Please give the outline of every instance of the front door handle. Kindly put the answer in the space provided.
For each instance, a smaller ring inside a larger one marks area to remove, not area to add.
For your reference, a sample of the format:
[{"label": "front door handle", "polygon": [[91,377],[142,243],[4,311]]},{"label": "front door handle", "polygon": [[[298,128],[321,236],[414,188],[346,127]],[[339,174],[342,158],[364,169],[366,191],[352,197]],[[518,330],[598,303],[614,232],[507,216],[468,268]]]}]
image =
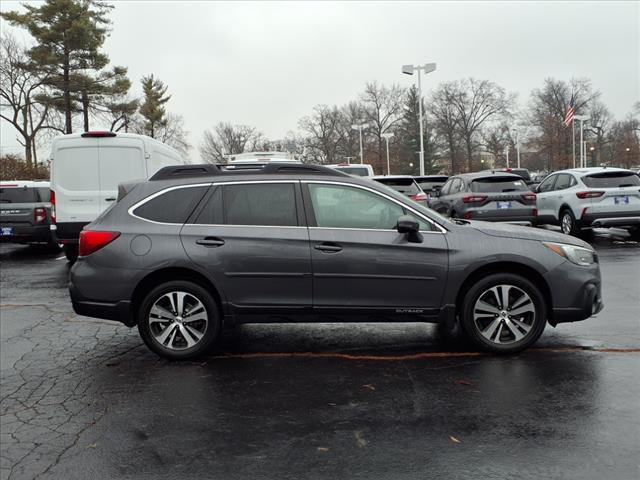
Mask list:
[{"label": "front door handle", "polygon": [[221,246],[225,244],[225,241],[219,238],[215,237],[207,237],[200,239],[196,240],[196,244],[210,248],[213,247],[217,247]]},{"label": "front door handle", "polygon": [[116,199],[116,197],[107,197],[109,198],[105,198],[105,201],[109,202],[117,200]]},{"label": "front door handle", "polygon": [[342,250],[342,246],[339,245],[335,243],[327,242],[323,242],[325,243],[318,244],[314,246],[315,249],[321,251],[328,253],[334,253],[339,252]]}]

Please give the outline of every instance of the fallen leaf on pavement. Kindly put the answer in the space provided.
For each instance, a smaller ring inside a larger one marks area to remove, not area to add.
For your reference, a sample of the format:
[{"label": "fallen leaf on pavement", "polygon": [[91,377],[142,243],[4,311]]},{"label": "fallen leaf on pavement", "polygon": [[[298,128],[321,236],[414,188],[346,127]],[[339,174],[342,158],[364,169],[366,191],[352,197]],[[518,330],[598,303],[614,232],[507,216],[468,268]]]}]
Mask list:
[{"label": "fallen leaf on pavement", "polygon": [[368,442],[364,437],[361,431],[355,431],[354,434],[358,447],[363,448],[368,444]]},{"label": "fallen leaf on pavement", "polygon": [[93,448],[95,449],[97,445],[97,443],[94,443],[87,445],[86,449],[87,448]]},{"label": "fallen leaf on pavement", "polygon": [[450,438],[453,442],[458,444],[462,442],[461,441],[455,437],[454,436],[450,436]]},{"label": "fallen leaf on pavement", "polygon": [[329,451],[329,449],[325,447],[319,447],[316,449],[320,452],[325,453]]},{"label": "fallen leaf on pavement", "polygon": [[473,385],[473,383],[469,381],[460,379],[455,381],[456,384],[471,386]]},{"label": "fallen leaf on pavement", "polygon": [[372,391],[375,391],[376,389],[376,387],[374,385],[370,384],[366,384],[361,386],[364,388],[366,388]]}]

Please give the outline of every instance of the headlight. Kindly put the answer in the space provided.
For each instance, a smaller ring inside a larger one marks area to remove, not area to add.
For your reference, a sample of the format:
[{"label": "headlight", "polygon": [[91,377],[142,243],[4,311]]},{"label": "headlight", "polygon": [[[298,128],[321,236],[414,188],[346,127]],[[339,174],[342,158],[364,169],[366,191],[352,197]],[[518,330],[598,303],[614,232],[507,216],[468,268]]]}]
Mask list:
[{"label": "headlight", "polygon": [[544,246],[545,246],[553,252],[565,258],[575,264],[585,266],[591,265],[597,262],[597,256],[594,250],[572,245],[558,243],[542,242]]}]

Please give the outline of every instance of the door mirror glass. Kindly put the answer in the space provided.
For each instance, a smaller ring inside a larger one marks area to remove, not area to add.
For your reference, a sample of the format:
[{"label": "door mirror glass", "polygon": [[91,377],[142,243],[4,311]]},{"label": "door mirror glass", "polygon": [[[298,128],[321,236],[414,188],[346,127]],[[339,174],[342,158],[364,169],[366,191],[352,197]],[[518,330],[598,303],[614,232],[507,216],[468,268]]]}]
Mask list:
[{"label": "door mirror glass", "polygon": [[422,236],[419,232],[419,224],[416,219],[410,216],[406,215],[401,215],[398,219],[396,227],[397,231],[402,234],[406,234],[409,242],[418,243],[422,243]]}]

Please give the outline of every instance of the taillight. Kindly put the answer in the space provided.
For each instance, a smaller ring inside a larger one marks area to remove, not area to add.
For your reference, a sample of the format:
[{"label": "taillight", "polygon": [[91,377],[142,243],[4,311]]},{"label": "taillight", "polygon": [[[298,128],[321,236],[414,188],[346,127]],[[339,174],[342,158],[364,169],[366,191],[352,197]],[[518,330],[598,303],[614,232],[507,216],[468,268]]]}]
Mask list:
[{"label": "taillight", "polygon": [[42,222],[46,219],[47,215],[46,213],[46,209],[41,207],[38,207],[34,209],[34,217],[35,223],[40,223]]},{"label": "taillight", "polygon": [[523,200],[528,201],[536,201],[536,194],[534,193],[527,193],[522,195]]},{"label": "taillight", "polygon": [[115,132],[107,131],[88,131],[90,132],[85,132],[81,134],[82,139],[83,138],[99,138],[116,137],[117,134]]},{"label": "taillight", "polygon": [[583,218],[585,215],[588,209],[588,207],[586,207],[582,210],[580,218]]},{"label": "taillight", "polygon": [[538,215],[538,210],[539,209],[536,208],[532,209],[532,213],[533,217],[537,217]]},{"label": "taillight", "polygon": [[478,203],[483,202],[487,199],[487,195],[464,195],[462,199],[464,203]]},{"label": "taillight", "polygon": [[410,198],[415,201],[422,201],[427,200],[428,196],[424,193],[422,192],[414,195],[411,195]]},{"label": "taillight", "polygon": [[51,212],[50,217],[51,215],[51,223],[54,224],[56,223],[56,201],[55,192],[52,190],[50,190],[50,194]]},{"label": "taillight", "polygon": [[602,196],[606,192],[602,191],[584,191],[582,192],[576,192],[576,196],[581,199],[590,198],[597,198]]},{"label": "taillight", "polygon": [[120,232],[106,231],[83,230],[80,234],[79,247],[79,256],[87,256],[104,247],[120,236]]},{"label": "taillight", "polygon": [[465,212],[463,216],[465,220],[466,219],[471,219],[472,217],[472,212],[468,212],[470,211],[466,212]]}]

